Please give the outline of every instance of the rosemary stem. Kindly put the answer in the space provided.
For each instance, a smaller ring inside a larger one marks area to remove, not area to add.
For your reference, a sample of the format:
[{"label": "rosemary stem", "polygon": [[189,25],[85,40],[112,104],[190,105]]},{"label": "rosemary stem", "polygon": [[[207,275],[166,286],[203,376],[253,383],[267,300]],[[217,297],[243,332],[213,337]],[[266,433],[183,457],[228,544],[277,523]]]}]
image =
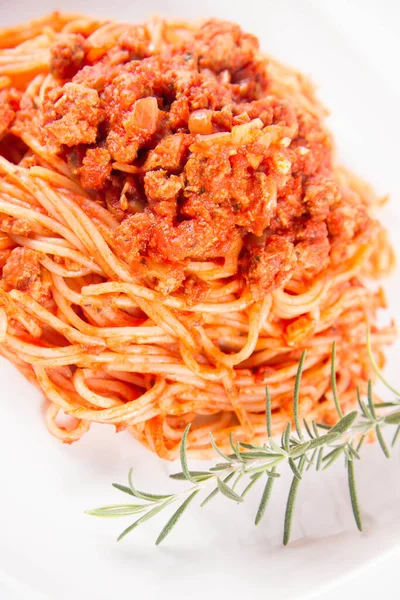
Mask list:
[{"label": "rosemary stem", "polygon": [[[139,491],[134,487],[131,470],[128,478],[129,486],[113,484],[117,489],[142,501],[140,504],[122,504],[103,507],[89,511],[93,516],[106,517],[123,517],[139,513],[140,517],[121,533],[120,539],[169,506],[182,500],[157,539],[157,544],[164,540],[200,491],[213,484],[214,488],[199,505],[204,506],[219,494],[238,504],[243,502],[248,492],[263,478],[265,484],[255,521],[259,523],[265,512],[272,492],[275,479],[281,476],[276,467],[285,462],[291,469],[293,477],[286,505],[283,544],[289,544],[293,520],[295,504],[299,485],[306,471],[316,463],[316,471],[327,469],[340,458],[345,460],[351,504],[357,527],[361,530],[362,524],[355,479],[355,461],[360,459],[361,448],[371,432],[375,433],[383,454],[389,459],[391,453],[381,430],[395,425],[395,434],[392,441],[392,447],[400,437],[400,426],[399,393],[378,373],[379,377],[396,396],[392,401],[375,403],[371,384],[368,385],[368,404],[363,400],[358,389],[357,394],[359,408],[344,415],[339,400],[336,382],[335,349],[334,344],[332,349],[331,382],[334,405],[339,418],[335,425],[331,426],[311,421],[311,428],[306,422],[303,430],[300,426],[299,401],[302,369],[306,358],[303,352],[297,373],[293,401],[293,416],[295,432],[292,431],[291,422],[287,424],[280,441],[271,437],[272,425],[271,398],[266,388],[266,423],[267,437],[263,444],[251,444],[247,442],[233,442],[232,433],[228,439],[233,453],[227,455],[219,449],[210,433],[211,445],[222,461],[205,471],[191,471],[188,465],[186,442],[190,426],[185,428],[180,449],[182,472],[174,474],[173,479],[185,480],[191,484],[188,488],[174,494],[158,495]],[[379,370],[371,352],[369,337],[368,348],[374,369]],[[247,478],[244,488],[239,494],[238,484]],[[393,408],[392,412],[379,413],[382,409]]]}]

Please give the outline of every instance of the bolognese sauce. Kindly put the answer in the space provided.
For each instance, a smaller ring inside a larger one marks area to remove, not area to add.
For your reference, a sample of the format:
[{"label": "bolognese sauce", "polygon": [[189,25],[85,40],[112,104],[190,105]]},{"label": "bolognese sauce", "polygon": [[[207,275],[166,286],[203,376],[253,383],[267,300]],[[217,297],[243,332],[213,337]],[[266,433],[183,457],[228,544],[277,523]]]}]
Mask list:
[{"label": "bolognese sauce", "polygon": [[[231,432],[238,440],[264,437],[266,383],[270,391],[275,430],[280,432],[289,420],[294,380],[301,352],[307,350],[299,408],[310,417],[330,424],[335,412],[330,389],[330,355],[333,341],[337,344],[338,389],[344,408],[355,403],[357,388],[366,391],[369,364],[364,342],[367,323],[382,366],[384,346],[394,338],[394,327],[378,328],[376,315],[386,305],[383,291],[369,288],[364,281],[388,273],[395,262],[385,230],[372,215],[380,200],[364,182],[336,163],[333,139],[325,125],[325,111],[306,78],[261,52],[257,38],[232,23],[213,19],[196,24],[158,19],[135,25],[56,13],[0,33],[0,352],[42,390],[48,401],[46,420],[50,432],[67,444],[79,439],[94,422],[113,424],[118,432],[127,427],[140,441],[165,458],[175,458],[186,424],[193,424],[187,439],[188,451],[204,458],[210,452],[209,430],[224,448]],[[68,428],[57,420],[60,410],[76,418]]]}]

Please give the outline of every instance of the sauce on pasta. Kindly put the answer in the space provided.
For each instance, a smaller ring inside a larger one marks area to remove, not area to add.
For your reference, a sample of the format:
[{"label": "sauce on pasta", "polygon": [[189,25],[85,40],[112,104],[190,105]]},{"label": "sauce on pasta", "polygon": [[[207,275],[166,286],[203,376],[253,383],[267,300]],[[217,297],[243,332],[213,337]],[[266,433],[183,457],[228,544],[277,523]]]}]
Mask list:
[{"label": "sauce on pasta", "polygon": [[[332,342],[336,340],[338,386],[343,404],[354,402],[356,386],[365,389],[369,363],[364,347],[367,322],[371,327],[373,342],[382,364],[382,347],[394,338],[393,327],[377,329],[375,313],[386,305],[382,291],[364,284],[390,271],[394,258],[384,230],[372,215],[380,201],[368,185],[336,163],[332,137],[324,123],[325,113],[306,78],[262,53],[257,39],[233,23],[210,20],[197,24],[157,19],[138,25],[101,21],[80,15],[54,14],[0,33],[0,322],[1,352],[42,390],[48,401],[46,422],[51,433],[66,443],[78,440],[94,422],[112,424],[119,430],[128,428],[139,440],[164,458],[175,458],[184,427],[192,422],[187,449],[200,458],[209,454],[209,430],[223,446],[230,432],[242,439],[256,439],[265,429],[265,384],[269,384],[276,431],[287,422],[297,363],[303,349],[307,349],[300,409],[320,421],[330,422],[334,409],[330,394],[329,361]],[[67,426],[59,423],[60,410],[74,419]]]}]

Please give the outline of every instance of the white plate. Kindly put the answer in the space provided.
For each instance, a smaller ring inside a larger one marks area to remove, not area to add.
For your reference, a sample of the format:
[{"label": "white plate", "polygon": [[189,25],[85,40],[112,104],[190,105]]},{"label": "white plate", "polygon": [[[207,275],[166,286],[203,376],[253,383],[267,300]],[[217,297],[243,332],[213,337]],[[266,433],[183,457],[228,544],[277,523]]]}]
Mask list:
[{"label": "white plate", "polygon": [[[339,467],[323,475],[310,474],[300,488],[293,534],[294,542],[284,550],[281,545],[283,510],[289,483],[289,476],[278,483],[265,521],[256,529],[252,525],[258,501],[257,491],[240,507],[221,499],[203,509],[190,509],[163,547],[156,548],[152,543],[166,519],[165,514],[143,526],[119,545],[114,540],[126,521],[92,519],[82,514],[85,508],[122,501],[121,494],[109,486],[112,481],[124,482],[130,465],[135,467],[137,480],[143,488],[161,491],[177,487],[166,478],[176,467],[158,460],[124,433],[115,436],[111,427],[95,426],[79,443],[65,447],[48,435],[42,419],[40,395],[7,363],[1,360],[0,449],[1,464],[0,523],[0,596],[6,600],[12,589],[31,599],[61,600],[91,598],[101,599],[145,593],[148,598],[209,597],[265,596],[266,592],[281,600],[314,594],[397,545],[400,540],[400,500],[399,455],[386,462],[377,448],[367,448],[357,471],[366,532],[360,535],[355,529],[349,504],[345,471]],[[380,192],[390,192],[393,200],[384,217],[400,250],[399,227],[398,141],[400,134],[398,115],[399,89],[390,78],[394,49],[398,54],[399,46],[389,23],[400,16],[394,2],[380,2],[378,7],[353,2],[351,10],[342,2],[277,1],[240,3],[204,0],[195,6],[178,0],[168,2],[113,0],[107,13],[114,18],[140,20],[154,12],[187,17],[214,15],[235,20],[260,37],[264,50],[310,74],[320,86],[320,95],[332,110],[331,125],[337,136],[341,157],[375,184]],[[54,0],[42,0],[40,4],[2,0],[0,4],[0,23],[15,23],[54,8]],[[58,3],[59,8],[106,14],[95,0],[71,0]],[[388,374],[398,382],[399,345],[390,351]],[[388,285],[394,314],[400,285],[395,277]]]}]

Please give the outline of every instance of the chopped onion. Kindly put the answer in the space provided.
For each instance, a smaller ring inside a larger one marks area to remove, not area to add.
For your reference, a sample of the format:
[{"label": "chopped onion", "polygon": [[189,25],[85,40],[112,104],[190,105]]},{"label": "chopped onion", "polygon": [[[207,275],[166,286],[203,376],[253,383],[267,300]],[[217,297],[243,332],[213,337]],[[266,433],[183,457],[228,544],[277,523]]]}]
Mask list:
[{"label": "chopped onion", "polygon": [[252,141],[252,132],[255,130],[259,130],[263,128],[263,122],[258,118],[247,123],[235,126],[232,128],[231,137],[233,144],[238,145],[245,144]]},{"label": "chopped onion", "polygon": [[200,109],[195,111],[190,115],[189,119],[188,126],[190,133],[195,134],[201,134],[205,135],[213,133],[212,120],[212,111],[204,109]]},{"label": "chopped onion", "polygon": [[158,122],[159,112],[157,100],[155,97],[148,97],[137,100],[134,104],[132,112],[129,115],[124,121],[123,125],[128,134],[134,129],[141,129],[151,134],[152,134],[156,131]]}]

